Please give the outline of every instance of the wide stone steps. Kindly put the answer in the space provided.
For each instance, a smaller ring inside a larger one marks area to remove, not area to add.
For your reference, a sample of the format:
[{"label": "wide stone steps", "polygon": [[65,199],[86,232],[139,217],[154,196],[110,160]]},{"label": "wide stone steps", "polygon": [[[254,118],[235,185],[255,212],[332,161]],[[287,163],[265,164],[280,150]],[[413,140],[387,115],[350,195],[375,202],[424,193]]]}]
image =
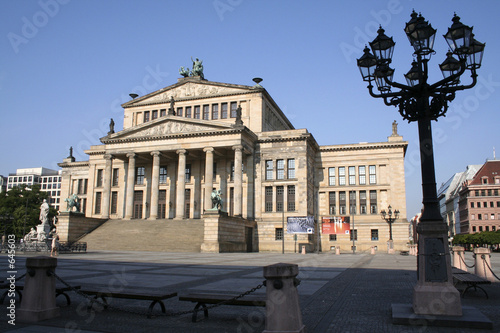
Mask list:
[{"label": "wide stone steps", "polygon": [[204,238],[204,221],[200,219],[172,220],[168,219],[156,220],[134,220],[110,220],[79,240],[81,242],[86,242],[88,251],[100,250],[125,251],[153,251],[176,252],[200,252],[200,248]]}]

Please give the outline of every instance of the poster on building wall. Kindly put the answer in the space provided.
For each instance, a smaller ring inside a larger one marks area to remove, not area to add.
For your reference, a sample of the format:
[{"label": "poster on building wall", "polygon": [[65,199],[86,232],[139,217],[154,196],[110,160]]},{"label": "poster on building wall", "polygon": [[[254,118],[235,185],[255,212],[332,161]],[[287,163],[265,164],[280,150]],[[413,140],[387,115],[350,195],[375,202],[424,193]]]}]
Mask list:
[{"label": "poster on building wall", "polygon": [[322,234],[349,234],[350,230],[350,217],[346,216],[337,216],[333,217],[322,217]]},{"label": "poster on building wall", "polygon": [[292,234],[313,234],[314,232],[314,220],[313,216],[309,216],[305,217],[287,217],[287,233]]}]

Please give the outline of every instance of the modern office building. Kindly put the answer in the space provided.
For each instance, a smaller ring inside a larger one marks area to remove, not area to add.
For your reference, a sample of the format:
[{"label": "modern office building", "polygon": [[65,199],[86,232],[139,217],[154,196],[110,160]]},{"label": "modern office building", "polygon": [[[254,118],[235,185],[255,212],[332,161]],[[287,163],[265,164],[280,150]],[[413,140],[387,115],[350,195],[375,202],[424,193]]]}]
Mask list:
[{"label": "modern office building", "polygon": [[61,194],[61,176],[62,170],[58,170],[58,171],[42,167],[37,167],[35,168],[29,168],[17,169],[15,173],[9,174],[7,185],[7,190],[11,189],[16,186],[24,185],[31,186],[36,184],[40,185],[40,190],[49,194],[49,204],[56,209],[59,210]]},{"label": "modern office building", "polygon": [[[358,251],[368,251],[372,246],[385,251],[389,237],[389,225],[380,216],[380,211],[391,205],[403,216],[392,225],[395,250],[405,249],[408,241],[408,222],[406,216],[404,161],[407,143],[397,132],[397,123],[387,124],[388,139],[382,142],[346,144],[319,145],[308,129],[296,129],[257,78],[254,85],[232,84],[208,81],[201,76],[188,76],[178,79],[177,83],[146,95],[134,98],[123,105],[123,130],[115,132],[113,120],[108,135],[100,139],[102,144],[89,147],[87,161],[76,161],[72,154],[62,162],[62,199],[77,193],[83,213],[88,218],[124,221],[165,220],[185,221],[204,220],[212,208],[211,194],[219,190],[223,201],[223,210],[234,223],[246,223],[245,236],[246,248],[253,251],[281,251],[284,245],[289,252],[297,242],[312,250],[329,250],[339,246],[349,252],[354,241]],[[311,217],[315,228],[307,228],[308,234],[293,234],[286,224],[289,217]],[[342,234],[331,234],[322,227],[337,217],[350,217],[350,229]],[[219,224],[218,237],[228,231]],[[205,240],[210,236],[205,223]]]}]

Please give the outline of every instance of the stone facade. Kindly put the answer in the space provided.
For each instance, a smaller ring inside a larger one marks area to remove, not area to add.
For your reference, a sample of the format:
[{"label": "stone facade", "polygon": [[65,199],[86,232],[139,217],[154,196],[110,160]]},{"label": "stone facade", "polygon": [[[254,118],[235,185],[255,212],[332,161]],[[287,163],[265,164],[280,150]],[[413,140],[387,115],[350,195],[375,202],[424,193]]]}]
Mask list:
[{"label": "stone facade", "polygon": [[[124,111],[123,130],[116,132],[111,124],[109,134],[101,139],[102,144],[93,146],[88,150],[89,160],[80,163],[67,158],[60,165],[63,170],[61,197],[65,198],[76,192],[86,217],[106,219],[206,219],[205,224],[219,223],[219,227],[209,226],[224,237],[224,247],[257,251],[281,251],[283,244],[286,252],[293,252],[298,244],[306,245],[308,250],[329,250],[334,246],[350,249],[349,235],[338,235],[336,240],[318,233],[318,223],[314,234],[300,234],[296,236],[286,233],[286,217],[291,216],[314,216],[315,221],[320,221],[325,216],[349,215],[354,221],[357,234],[356,249],[363,251],[375,246],[385,250],[390,228],[380,217],[380,211],[390,204],[406,217],[404,166],[404,159],[407,143],[395,130],[386,142],[343,145],[320,146],[306,129],[295,129],[267,91],[259,85],[249,86],[208,81],[199,77],[180,78],[175,84],[123,104]],[[408,223],[404,218],[393,224],[393,235],[396,250],[406,249],[408,238]],[[223,209],[229,217],[214,217],[208,210],[212,208],[210,196],[213,189],[220,190],[223,201]],[[239,217],[245,228],[234,225]],[[205,247],[218,246],[211,243],[206,239]],[[242,244],[251,239],[252,246]]]}]

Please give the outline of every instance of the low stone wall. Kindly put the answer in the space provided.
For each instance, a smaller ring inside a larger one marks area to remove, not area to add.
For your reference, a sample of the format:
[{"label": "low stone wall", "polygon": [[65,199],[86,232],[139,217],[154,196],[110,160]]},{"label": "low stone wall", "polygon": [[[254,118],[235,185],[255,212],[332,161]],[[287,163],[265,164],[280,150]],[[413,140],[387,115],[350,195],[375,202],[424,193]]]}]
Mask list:
[{"label": "low stone wall", "polygon": [[83,235],[93,230],[103,224],[108,219],[88,218],[82,214],[70,212],[61,212],[58,218],[57,228],[57,232],[59,236],[60,242],[66,242],[71,243],[76,241]]},{"label": "low stone wall", "polygon": [[247,252],[247,246],[245,234],[245,227],[255,228],[255,223],[246,220],[240,217],[227,216],[224,212],[216,212],[207,212],[204,216],[205,225],[204,236],[204,241],[201,247],[201,252],[210,252],[214,253],[229,252]]}]

